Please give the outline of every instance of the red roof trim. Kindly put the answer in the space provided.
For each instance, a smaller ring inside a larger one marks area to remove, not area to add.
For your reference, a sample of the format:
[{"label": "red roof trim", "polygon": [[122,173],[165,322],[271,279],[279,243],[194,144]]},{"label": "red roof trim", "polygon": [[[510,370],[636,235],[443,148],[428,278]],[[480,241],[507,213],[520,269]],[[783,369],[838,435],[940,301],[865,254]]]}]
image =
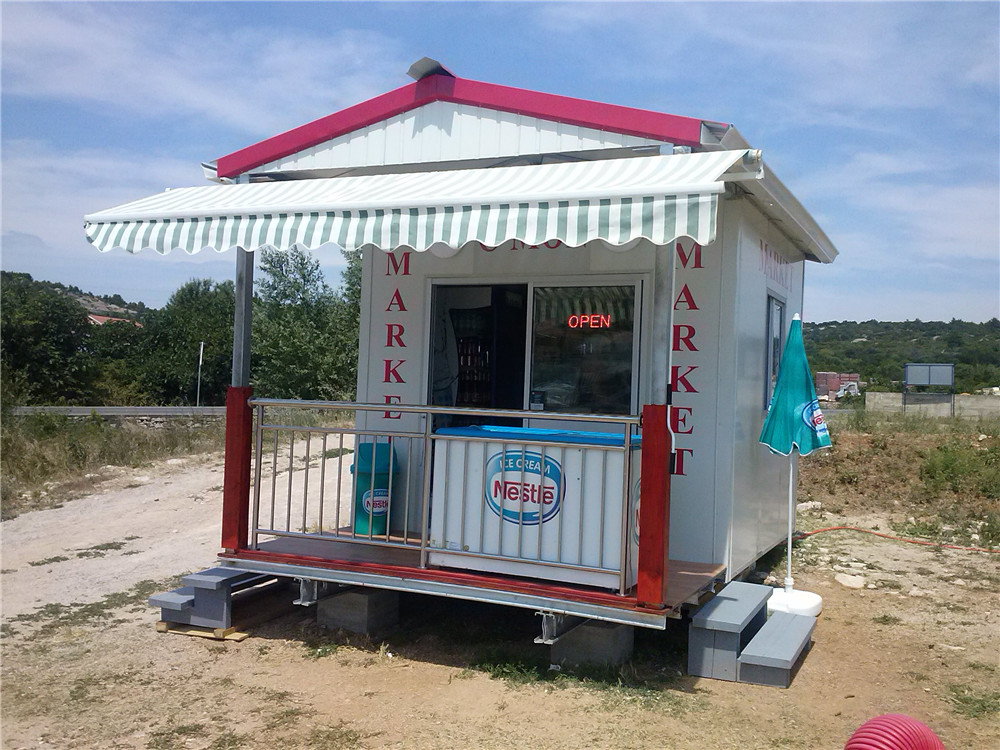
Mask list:
[{"label": "red roof trim", "polygon": [[272,137],[217,159],[218,177],[235,177],[254,168],[431,102],[442,101],[478,106],[581,126],[670,142],[677,145],[700,146],[702,120],[563,96],[468,80],[437,74]]}]

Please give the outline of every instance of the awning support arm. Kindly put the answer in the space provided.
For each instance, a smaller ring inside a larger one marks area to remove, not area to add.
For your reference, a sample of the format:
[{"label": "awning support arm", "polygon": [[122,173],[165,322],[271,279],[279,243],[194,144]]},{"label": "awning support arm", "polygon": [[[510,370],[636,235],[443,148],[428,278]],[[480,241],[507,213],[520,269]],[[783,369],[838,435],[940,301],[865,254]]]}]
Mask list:
[{"label": "awning support arm", "polygon": [[232,381],[231,385],[235,387],[246,387],[250,385],[250,362],[253,274],[253,254],[239,247],[236,259],[235,302],[233,337]]}]

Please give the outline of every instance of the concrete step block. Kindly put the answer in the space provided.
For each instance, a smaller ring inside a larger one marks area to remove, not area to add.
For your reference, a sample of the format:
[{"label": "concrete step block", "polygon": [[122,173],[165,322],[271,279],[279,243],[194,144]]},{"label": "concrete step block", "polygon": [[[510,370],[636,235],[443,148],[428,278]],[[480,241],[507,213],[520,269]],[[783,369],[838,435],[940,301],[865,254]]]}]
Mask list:
[{"label": "concrete step block", "polygon": [[634,626],[593,620],[588,620],[560,636],[551,647],[551,663],[569,667],[583,665],[606,666],[618,666],[628,661],[631,657],[634,645]]},{"label": "concrete step block", "polygon": [[331,629],[341,629],[356,633],[371,635],[395,626],[399,619],[399,593],[395,591],[365,588],[357,588],[338,593],[321,600],[317,604],[317,621],[321,626]]}]

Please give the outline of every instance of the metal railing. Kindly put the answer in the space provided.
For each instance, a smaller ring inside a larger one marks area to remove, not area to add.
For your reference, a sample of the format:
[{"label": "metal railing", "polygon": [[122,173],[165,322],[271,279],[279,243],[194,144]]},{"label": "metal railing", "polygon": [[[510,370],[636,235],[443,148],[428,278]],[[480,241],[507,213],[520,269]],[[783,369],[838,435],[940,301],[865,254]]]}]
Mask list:
[{"label": "metal railing", "polygon": [[[250,549],[274,538],[294,538],[419,550],[419,566],[440,565],[539,577],[551,570],[553,579],[616,588],[623,595],[634,579],[636,539],[632,539],[635,500],[639,417],[556,413],[392,404],[392,415],[405,417],[416,429],[367,429],[363,413],[386,413],[386,404],[251,399],[255,420]],[[458,417],[463,423],[531,420],[532,426],[560,423],[611,425],[617,439],[584,438],[541,426],[546,432],[521,431],[515,440],[502,432],[434,432],[435,423]]]}]

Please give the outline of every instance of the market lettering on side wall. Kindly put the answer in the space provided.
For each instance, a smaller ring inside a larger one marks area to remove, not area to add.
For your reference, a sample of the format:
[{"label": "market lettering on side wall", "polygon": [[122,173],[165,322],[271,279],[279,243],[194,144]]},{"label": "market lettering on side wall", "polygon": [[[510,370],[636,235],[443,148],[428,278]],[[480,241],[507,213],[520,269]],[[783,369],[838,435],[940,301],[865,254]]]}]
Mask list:
[{"label": "market lettering on side wall", "polygon": [[[687,313],[688,323],[675,323],[672,327],[671,350],[676,353],[698,352],[699,348],[695,342],[698,331],[698,318],[701,311],[691,287],[685,281],[673,302],[673,310]],[[697,372],[700,365],[683,363],[671,365],[670,381],[675,398],[684,393],[699,393]],[[693,407],[675,403],[670,410],[670,428],[675,437],[693,434],[696,422]],[[688,274],[704,269],[701,245],[694,244],[687,251],[679,241],[675,247],[680,269],[684,269]],[[675,445],[673,475],[685,476],[691,467],[690,462],[693,458],[694,449]]]},{"label": "market lettering on side wall", "polygon": [[[408,320],[408,314],[385,324],[385,349],[406,349],[407,345],[404,339],[405,327]],[[406,384],[406,378],[399,370],[408,360],[397,357],[399,352],[386,352],[391,355],[383,359],[383,384]],[[410,251],[405,251],[399,256],[387,252],[385,276],[410,276]],[[387,313],[404,314],[408,312],[400,290],[396,287],[385,309]],[[394,393],[383,393],[384,404],[402,404],[402,395]],[[386,411],[382,414],[385,419],[401,419],[401,412]]]},{"label": "market lettering on side wall", "polygon": [[687,268],[693,258],[692,268],[703,269],[702,260],[702,249],[700,245],[694,244],[690,253],[685,254],[684,249],[679,241],[676,246],[677,253],[681,262],[682,267]]},{"label": "market lettering on side wall", "polygon": [[758,269],[768,278],[786,290],[790,289],[791,263],[770,247],[762,238],[760,242],[759,263]]},{"label": "market lettering on side wall", "polygon": [[674,303],[673,308],[675,311],[679,309],[682,303],[685,305],[687,310],[697,310],[699,309],[687,284],[684,284]]}]

